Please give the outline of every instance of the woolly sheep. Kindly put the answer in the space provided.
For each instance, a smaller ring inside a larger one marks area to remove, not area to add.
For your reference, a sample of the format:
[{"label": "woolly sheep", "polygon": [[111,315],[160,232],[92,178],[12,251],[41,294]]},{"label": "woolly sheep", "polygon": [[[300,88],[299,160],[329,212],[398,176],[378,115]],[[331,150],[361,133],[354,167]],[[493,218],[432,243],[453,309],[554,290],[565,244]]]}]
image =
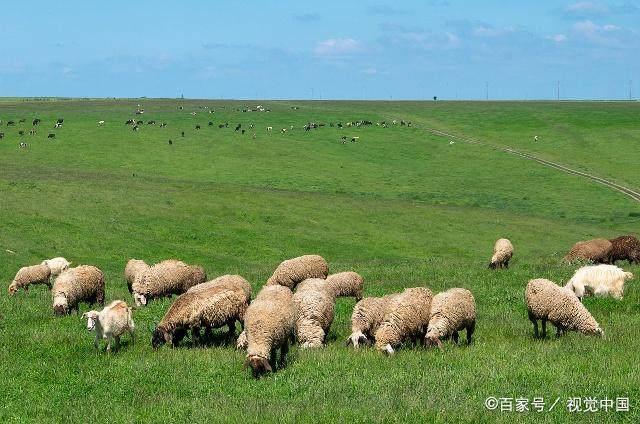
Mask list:
[{"label": "woolly sheep", "polygon": [[200,340],[200,329],[204,328],[209,330],[227,325],[229,330],[229,336],[233,336],[235,332],[235,321],[244,321],[244,316],[249,303],[249,299],[243,290],[227,289],[216,287],[211,287],[185,293],[179,296],[173,303],[153,332],[152,339],[152,346],[155,350],[165,343],[171,343],[175,348],[190,329],[193,341],[199,344]]},{"label": "woolly sheep", "polygon": [[441,340],[451,337],[457,345],[459,337],[457,332],[466,329],[467,343],[471,344],[476,321],[476,310],[475,299],[470,291],[462,288],[452,288],[433,297],[431,305],[431,314],[426,334],[424,340],[427,346],[437,345],[443,351]]},{"label": "woolly sheep", "polygon": [[358,348],[361,343],[366,344],[370,344],[375,340],[374,337],[378,328],[384,319],[392,299],[399,295],[397,294],[393,294],[381,297],[367,297],[359,301],[354,307],[351,318],[352,332],[345,343],[348,347],[351,343],[354,348]]},{"label": "woolly sheep", "polygon": [[570,263],[579,260],[584,260],[591,261],[595,263],[599,263],[608,262],[610,253],[612,248],[612,243],[606,239],[594,239],[592,240],[576,242],[569,252],[564,258],[563,260]]},{"label": "woolly sheep", "polygon": [[525,301],[527,306],[529,319],[534,324],[534,337],[539,337],[537,320],[542,320],[542,337],[546,338],[546,322],[550,321],[557,329],[557,337],[567,331],[578,331],[584,334],[604,336],[604,332],[589,312],[578,299],[573,292],[565,288],[560,287],[550,280],[542,279],[535,279],[529,281],[525,291]]},{"label": "woolly sheep", "polygon": [[324,258],[318,255],[306,255],[283,261],[276,269],[271,277],[267,281],[266,285],[281,285],[293,290],[297,284],[308,278],[320,278],[325,279],[328,274],[328,265]]},{"label": "woolly sheep", "polygon": [[252,288],[249,282],[240,275],[224,275],[207,282],[196,285],[188,289],[187,292],[194,292],[216,287],[220,289],[226,289],[239,290],[245,294],[248,303],[251,299],[252,295]]},{"label": "woolly sheep", "polygon": [[391,300],[388,306],[387,312],[383,320],[375,334],[375,345],[377,350],[390,355],[394,353],[394,348],[406,340],[410,340],[417,341],[423,338],[429,322],[431,306],[433,295],[430,289],[422,287],[406,289]]},{"label": "woolly sheep", "polygon": [[623,298],[624,286],[625,281],[633,279],[633,273],[627,272],[613,265],[601,264],[597,265],[585,266],[578,269],[574,274],[565,287],[573,292],[581,301],[585,294],[593,294],[604,297],[610,295],[615,299],[620,300]]},{"label": "woolly sheep", "polygon": [[326,283],[332,287],[334,291],[334,295],[337,297],[354,297],[358,302],[362,299],[364,279],[356,272],[349,271],[347,272],[342,272],[330,275],[326,279]]},{"label": "woolly sheep", "polygon": [[74,308],[77,312],[79,303],[84,301],[92,305],[97,302],[104,307],[104,275],[101,270],[93,266],[86,265],[82,265],[77,267],[66,270],[57,277],[52,288],[54,315],[60,315],[69,314]]},{"label": "woolly sheep", "polygon": [[132,293],[133,291],[132,287],[134,282],[137,277],[142,275],[145,271],[149,270],[150,267],[145,261],[136,259],[130,259],[127,263],[125,267],[124,274],[128,289],[129,293]]},{"label": "woolly sheep", "polygon": [[206,281],[206,274],[202,268],[198,266],[188,265],[181,261],[171,259],[163,261],[151,267],[136,278],[132,286],[135,301],[137,306],[146,305],[150,299],[184,293],[191,287]]},{"label": "woolly sheep", "polygon": [[291,290],[287,287],[278,285],[265,285],[246,311],[245,318],[245,326],[247,342],[247,353],[245,365],[251,367],[253,376],[257,378],[268,372],[272,372],[276,365],[276,351],[280,350],[280,359],[277,365],[281,367],[285,365],[286,357],[289,347],[289,341],[293,334],[294,328],[294,309]]},{"label": "woolly sheep", "polygon": [[134,342],[134,333],[135,325],[132,318],[132,309],[123,301],[117,299],[100,311],[91,310],[83,314],[82,318],[87,320],[87,330],[96,332],[94,343],[95,348],[99,349],[99,342],[102,338],[107,341],[106,351],[111,352],[111,340],[115,339],[115,349],[119,351],[120,341],[120,337],[127,331],[131,336],[132,342]]},{"label": "woolly sheep", "polygon": [[67,270],[71,264],[70,262],[63,257],[54,257],[56,258],[49,259],[42,262],[42,264],[46,264],[50,268],[52,276],[56,276]]},{"label": "woolly sheep", "polygon": [[20,268],[8,288],[9,295],[13,295],[21,288],[27,291],[30,284],[45,284],[50,290],[51,286],[50,280],[51,270],[45,263],[37,265],[29,266]]},{"label": "woolly sheep", "polygon": [[295,330],[296,338],[303,348],[318,347],[322,347],[334,317],[335,293],[332,287],[323,279],[314,278],[312,279],[307,279],[300,283],[293,297],[295,320]]},{"label": "woolly sheep", "polygon": [[493,255],[490,262],[489,267],[490,269],[503,268],[508,268],[509,262],[513,255],[514,251],[513,246],[509,239],[503,238],[499,238],[495,243],[493,251]]},{"label": "woolly sheep", "polygon": [[609,261],[612,264],[619,260],[627,260],[631,264],[635,263],[640,264],[640,241],[635,237],[631,235],[624,235],[610,240],[612,246],[610,254]]}]

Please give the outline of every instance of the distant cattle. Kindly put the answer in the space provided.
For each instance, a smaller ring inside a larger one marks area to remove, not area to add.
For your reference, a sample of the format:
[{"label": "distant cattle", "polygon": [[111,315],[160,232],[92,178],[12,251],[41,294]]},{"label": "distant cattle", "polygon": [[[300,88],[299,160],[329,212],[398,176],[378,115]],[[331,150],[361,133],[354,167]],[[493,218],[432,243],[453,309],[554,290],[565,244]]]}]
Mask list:
[{"label": "distant cattle", "polygon": [[183,137],[185,136],[185,132],[183,130],[181,133],[182,138]]},{"label": "distant cattle", "polygon": [[25,148],[27,147],[27,143],[23,142],[21,142],[19,146],[21,148]]},{"label": "distant cattle", "polygon": [[199,124],[195,126],[196,131],[197,130],[200,130],[201,128],[201,127]]},{"label": "distant cattle", "polygon": [[7,126],[13,126],[15,125],[15,121],[11,120],[10,120],[8,121],[7,122]]},{"label": "distant cattle", "polygon": [[41,121],[41,119],[37,118],[32,121],[32,125],[35,126],[39,125],[39,124]]},{"label": "distant cattle", "polygon": [[130,119],[126,121],[125,124],[126,125],[131,125],[135,123],[136,122],[132,119]]},{"label": "distant cattle", "polygon": [[59,122],[57,122],[54,126],[54,128],[61,128],[63,124]]},{"label": "distant cattle", "polygon": [[58,124],[62,124],[64,121],[64,119],[62,118],[58,118],[56,122]]},{"label": "distant cattle", "polygon": [[271,126],[267,126],[267,131],[272,131],[273,127]]},{"label": "distant cattle", "polygon": [[137,125],[143,125],[144,123],[144,121],[140,120],[139,120],[134,123]]},{"label": "distant cattle", "polygon": [[245,129],[242,129],[241,132],[241,134],[245,134]]},{"label": "distant cattle", "polygon": [[155,125],[156,123],[156,121],[155,120],[151,120],[147,122],[147,125]]},{"label": "distant cattle", "polygon": [[21,119],[17,122],[22,123],[23,123],[27,120],[24,119]]},{"label": "distant cattle", "polygon": [[236,125],[235,130],[236,132],[240,130],[242,125],[241,124],[237,124],[237,127]]},{"label": "distant cattle", "polygon": [[37,134],[37,131],[35,129],[31,129],[29,132],[30,135],[32,136]]},{"label": "distant cattle", "polygon": [[139,126],[138,125],[134,125],[132,128],[132,130],[137,132],[139,130]]},{"label": "distant cattle", "polygon": [[5,132],[0,132],[0,139],[3,139],[5,134],[3,133]]},{"label": "distant cattle", "polygon": [[49,139],[55,139],[56,137],[57,136],[53,133],[49,133],[47,137]]},{"label": "distant cattle", "polygon": [[100,120],[99,122],[98,120],[98,126],[102,126],[106,123],[105,122],[104,120]]},{"label": "distant cattle", "polygon": [[168,142],[169,145],[172,145],[173,143],[171,139],[169,139]]},{"label": "distant cattle", "polygon": [[212,126],[215,124],[211,121],[209,121],[208,124],[208,126]]},{"label": "distant cattle", "polygon": [[219,124],[218,127],[219,128],[221,129],[224,128],[224,124]]},{"label": "distant cattle", "polygon": [[24,136],[24,130],[19,130],[18,134],[21,136]]},{"label": "distant cattle", "polygon": [[161,128],[163,128],[167,126],[167,123],[162,123],[158,126]]}]

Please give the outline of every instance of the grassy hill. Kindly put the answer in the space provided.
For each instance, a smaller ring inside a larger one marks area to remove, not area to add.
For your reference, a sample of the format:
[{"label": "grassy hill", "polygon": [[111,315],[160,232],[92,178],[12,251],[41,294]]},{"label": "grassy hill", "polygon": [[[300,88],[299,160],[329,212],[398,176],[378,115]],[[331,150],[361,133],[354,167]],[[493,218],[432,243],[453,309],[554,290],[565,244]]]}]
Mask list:
[{"label": "grassy hill", "polygon": [[[542,277],[565,283],[576,268],[560,264],[560,259],[576,240],[640,232],[640,204],[601,185],[481,146],[458,143],[425,132],[427,126],[525,151],[638,188],[637,165],[640,161],[638,107],[635,103],[283,102],[146,100],[32,101],[0,101],[3,138],[0,142],[0,281],[6,288],[19,267],[61,254],[77,264],[93,264],[105,271],[107,298],[132,301],[121,273],[131,256],[153,262],[172,257],[204,266],[210,277],[236,272],[251,281],[256,292],[281,260],[314,252],[325,256],[332,271],[355,270],[365,277],[365,295],[380,295],[423,284],[435,291],[457,286],[471,289],[478,305],[476,340],[470,348],[445,344],[445,353],[407,345],[390,359],[370,349],[355,351],[345,348],[354,300],[339,299],[327,348],[310,352],[293,347],[288,367],[256,382],[243,366],[244,354],[229,346],[193,347],[188,340],[178,349],[151,350],[151,332],[172,301],[162,299],[134,312],[138,338],[111,356],[93,352],[93,337],[78,316],[53,318],[50,294],[41,286],[9,298],[5,288],[0,297],[0,419],[4,421],[193,421],[254,422],[258,421],[451,422],[567,421],[577,418],[565,410],[567,397],[630,397],[631,412],[578,413],[583,420],[637,422],[640,397],[640,294],[636,280],[630,282],[623,301],[587,298],[585,304],[607,333],[604,341],[572,333],[560,339],[534,340],[522,298],[527,280]],[[483,403],[488,396],[511,397],[561,399],[553,411],[523,413],[487,411]],[[510,270],[497,272],[486,269],[495,238],[510,237],[517,250]],[[378,122],[405,119],[413,126],[332,128],[328,124],[363,119]],[[37,135],[19,137],[35,117],[43,119]],[[123,123],[131,117],[145,120],[137,133]],[[261,104],[271,112],[242,112],[243,107]],[[301,127],[310,120],[327,126],[306,132]],[[359,137],[359,142],[342,144],[341,136]],[[150,120],[168,123],[166,128],[145,124]],[[53,130],[56,118],[64,118],[64,127]],[[6,120],[27,120],[7,128]],[[139,102],[145,115],[133,115]],[[640,276],[640,267],[623,266]],[[233,131],[239,122],[247,133]]]}]

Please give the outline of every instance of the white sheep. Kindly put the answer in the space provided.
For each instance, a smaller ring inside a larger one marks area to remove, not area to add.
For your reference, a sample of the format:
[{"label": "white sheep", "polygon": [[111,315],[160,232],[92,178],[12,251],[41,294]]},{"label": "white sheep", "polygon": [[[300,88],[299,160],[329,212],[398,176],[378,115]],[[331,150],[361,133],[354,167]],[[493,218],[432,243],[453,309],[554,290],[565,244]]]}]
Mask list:
[{"label": "white sheep", "polygon": [[622,269],[614,265],[601,264],[599,265],[590,265],[579,268],[568,282],[565,287],[573,291],[580,300],[586,295],[606,296],[610,295],[615,299],[620,300],[623,298],[624,286],[625,281],[633,279],[633,274],[630,272],[626,272]]},{"label": "white sheep", "polygon": [[132,310],[124,301],[116,300],[100,311],[92,310],[83,314],[82,318],[87,320],[87,327],[89,331],[96,331],[96,336],[94,342],[95,349],[99,349],[99,341],[103,339],[107,341],[106,351],[111,352],[111,341],[115,339],[115,349],[118,350],[120,345],[120,337],[127,331],[131,336],[132,343],[135,341],[134,334],[135,325],[132,318]]},{"label": "white sheep", "polygon": [[426,334],[424,340],[427,346],[437,345],[443,351],[441,340],[451,337],[456,345],[459,339],[458,332],[466,329],[467,343],[471,344],[473,333],[475,329],[476,319],[476,310],[475,299],[470,291],[462,288],[452,288],[433,297],[431,305],[431,314]]},{"label": "white sheep", "polygon": [[512,258],[514,251],[513,245],[509,239],[504,238],[500,238],[495,242],[494,246],[493,255],[490,262],[489,267],[490,269],[503,268],[508,268],[510,259]]},{"label": "white sheep", "polygon": [[49,259],[42,262],[42,264],[46,264],[50,268],[52,276],[56,276],[67,270],[72,263],[68,261],[63,257],[54,257],[56,258]]}]

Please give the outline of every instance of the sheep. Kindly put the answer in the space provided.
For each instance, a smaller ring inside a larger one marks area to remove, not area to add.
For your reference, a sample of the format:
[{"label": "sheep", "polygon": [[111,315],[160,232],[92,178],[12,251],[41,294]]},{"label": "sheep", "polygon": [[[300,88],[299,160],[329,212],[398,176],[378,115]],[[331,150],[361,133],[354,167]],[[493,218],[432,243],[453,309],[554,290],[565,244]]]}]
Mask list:
[{"label": "sheep", "polygon": [[490,269],[504,268],[508,268],[509,262],[513,255],[514,249],[512,244],[509,239],[503,238],[499,238],[495,243],[492,257],[489,266]]},{"label": "sheep", "polygon": [[242,325],[249,302],[244,290],[214,286],[185,293],[179,296],[173,303],[153,332],[152,339],[152,346],[155,350],[165,343],[171,343],[175,348],[190,329],[194,343],[200,343],[200,330],[203,326],[208,331],[214,328],[218,328],[227,325],[229,330],[229,337],[235,336],[235,322],[239,320]]},{"label": "sheep", "polygon": [[149,269],[150,267],[145,261],[136,259],[130,259],[125,266],[124,275],[127,285],[129,293],[133,293],[132,287],[134,282],[136,278]]},{"label": "sheep", "polygon": [[325,279],[328,274],[328,265],[325,259],[318,255],[305,255],[295,258],[283,261],[276,269],[272,275],[267,281],[266,285],[283,285],[293,290],[297,284],[308,278],[320,278]]},{"label": "sheep", "polygon": [[132,310],[123,300],[116,300],[100,311],[91,310],[83,314],[82,318],[87,320],[87,330],[96,332],[94,343],[95,350],[99,349],[99,341],[103,339],[107,340],[106,352],[111,352],[111,340],[115,339],[115,350],[119,350],[120,344],[120,337],[127,331],[131,336],[132,344],[135,340],[134,332],[135,326],[132,317]]},{"label": "sheep", "polygon": [[67,270],[72,263],[68,261],[63,257],[54,257],[56,258],[49,259],[42,262],[42,264],[46,264],[50,268],[52,276],[56,276]]},{"label": "sheep", "polygon": [[227,289],[238,290],[244,293],[247,299],[247,303],[250,302],[252,295],[252,289],[250,283],[240,275],[224,275],[207,282],[205,282],[194,286],[188,289],[187,292],[195,292],[215,287]]},{"label": "sheep", "polygon": [[350,271],[342,272],[330,275],[326,279],[326,283],[331,286],[336,297],[354,297],[357,302],[362,299],[364,279],[358,273]]},{"label": "sheep", "polygon": [[423,287],[408,288],[390,300],[385,317],[375,333],[375,345],[377,350],[389,355],[394,354],[394,348],[406,340],[411,340],[415,341],[420,340],[424,337],[429,321],[433,294],[430,289]]},{"label": "sheep", "polygon": [[99,122],[98,120],[98,126],[104,126],[105,122],[104,120],[100,120]]},{"label": "sheep", "polygon": [[392,299],[399,294],[392,294],[381,297],[368,297],[361,300],[354,307],[351,318],[352,331],[351,335],[347,338],[345,345],[349,347],[350,343],[354,348],[358,348],[361,343],[369,345],[375,340],[374,336],[378,328],[382,322],[386,314],[389,305]]},{"label": "sheep", "polygon": [[78,304],[83,301],[92,305],[97,302],[104,307],[104,275],[101,270],[93,266],[82,265],[77,267],[68,269],[59,275],[54,282],[52,290],[53,304],[53,310],[55,315],[63,315],[68,314],[74,309],[78,312]]},{"label": "sheep", "polygon": [[426,345],[430,346],[437,345],[442,352],[443,349],[441,339],[446,339],[451,336],[454,342],[458,345],[458,331],[465,329],[467,338],[467,344],[471,344],[476,321],[476,310],[475,299],[470,291],[462,288],[452,288],[433,297],[431,305],[431,313],[424,341]]},{"label": "sheep", "polygon": [[8,288],[9,295],[14,295],[22,287],[26,293],[30,284],[45,284],[51,290],[50,275],[51,277],[51,270],[47,264],[43,263],[42,264],[24,267],[20,268]]},{"label": "sheep", "polygon": [[328,285],[325,280],[317,278],[311,278],[305,280],[299,284],[293,298],[295,321],[295,330],[296,338],[303,348],[318,347],[323,346],[327,334],[334,318],[335,297],[335,293],[332,287]]},{"label": "sheep", "polygon": [[609,263],[614,264],[619,260],[626,260],[631,264],[636,263],[640,263],[640,241],[635,237],[631,235],[624,235],[610,240],[612,246],[609,258]]},{"label": "sheep", "polygon": [[273,129],[273,127],[271,126],[267,126],[267,131],[272,131]]},{"label": "sheep", "polygon": [[184,293],[191,287],[206,281],[206,273],[201,267],[188,265],[181,261],[170,259],[172,260],[166,260],[154,265],[145,271],[136,278],[132,285],[132,290],[136,304],[136,306],[145,306],[150,299]]},{"label": "sheep", "polygon": [[574,244],[574,245],[569,252],[562,260],[569,263],[579,260],[591,261],[594,263],[604,263],[608,262],[612,247],[612,244],[609,240],[600,238],[586,241],[580,241]]},{"label": "sheep", "polygon": [[620,300],[623,298],[624,286],[625,281],[633,279],[633,273],[627,272],[613,265],[601,264],[582,267],[576,271],[565,287],[573,292],[581,301],[585,294],[594,294],[597,296],[605,296],[610,295],[615,299]]},{"label": "sheep", "polygon": [[[285,366],[286,357],[289,347],[289,342],[294,332],[294,309],[292,292],[288,287],[277,285],[265,285],[248,308],[245,314],[244,326],[246,331],[247,345],[247,352],[245,366],[251,367],[254,378],[258,378],[265,373],[272,372],[276,365]],[[279,349],[280,357],[279,364],[276,364],[276,353]]]},{"label": "sheep", "polygon": [[525,302],[527,306],[528,316],[534,327],[534,338],[539,337],[537,320],[542,320],[542,338],[546,338],[546,322],[550,321],[557,329],[557,337],[567,331],[578,331],[584,334],[604,336],[604,333],[596,321],[572,291],[557,285],[552,281],[544,279],[533,279],[528,282],[525,292]]}]

